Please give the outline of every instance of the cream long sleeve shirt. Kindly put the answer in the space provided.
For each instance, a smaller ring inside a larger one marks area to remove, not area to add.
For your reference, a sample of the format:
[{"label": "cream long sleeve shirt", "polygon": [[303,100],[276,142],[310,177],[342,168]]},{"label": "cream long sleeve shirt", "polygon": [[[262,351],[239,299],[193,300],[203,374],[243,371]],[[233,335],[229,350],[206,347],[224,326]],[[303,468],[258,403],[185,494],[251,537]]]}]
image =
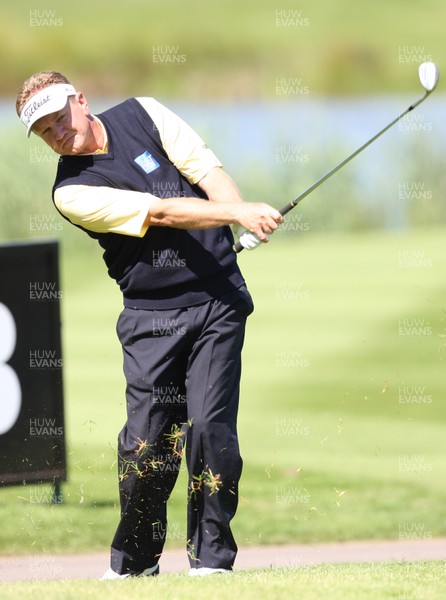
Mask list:
[{"label": "cream long sleeve shirt", "polygon": [[[148,229],[146,221],[154,195],[147,193],[117,189],[105,186],[70,185],[55,189],[54,201],[59,211],[73,223],[86,229],[99,233],[111,232],[130,236],[143,237]],[[153,98],[149,97],[136,98],[152,119],[159,133],[163,147],[172,163],[188,180],[191,184],[197,184],[213,167],[222,167],[222,164],[197,133],[178,116]]]}]

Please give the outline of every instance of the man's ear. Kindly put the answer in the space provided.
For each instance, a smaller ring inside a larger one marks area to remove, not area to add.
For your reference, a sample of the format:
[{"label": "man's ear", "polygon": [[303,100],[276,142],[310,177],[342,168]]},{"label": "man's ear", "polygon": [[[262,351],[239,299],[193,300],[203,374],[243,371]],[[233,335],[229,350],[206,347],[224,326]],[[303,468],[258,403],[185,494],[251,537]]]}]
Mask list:
[{"label": "man's ear", "polygon": [[76,92],[75,99],[76,103],[81,107],[85,115],[88,116],[90,115],[90,111],[88,103],[86,98],[82,92]]}]

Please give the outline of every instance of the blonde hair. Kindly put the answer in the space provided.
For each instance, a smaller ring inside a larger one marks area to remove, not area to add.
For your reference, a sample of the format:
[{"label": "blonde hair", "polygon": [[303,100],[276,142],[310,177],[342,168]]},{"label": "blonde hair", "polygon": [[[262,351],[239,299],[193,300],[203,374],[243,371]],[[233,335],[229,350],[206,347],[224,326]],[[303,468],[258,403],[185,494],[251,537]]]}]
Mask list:
[{"label": "blonde hair", "polygon": [[16,111],[19,117],[20,117],[23,108],[29,98],[39,91],[51,85],[62,83],[70,84],[69,80],[59,72],[53,71],[42,71],[32,75],[24,82],[19,90],[16,101]]}]

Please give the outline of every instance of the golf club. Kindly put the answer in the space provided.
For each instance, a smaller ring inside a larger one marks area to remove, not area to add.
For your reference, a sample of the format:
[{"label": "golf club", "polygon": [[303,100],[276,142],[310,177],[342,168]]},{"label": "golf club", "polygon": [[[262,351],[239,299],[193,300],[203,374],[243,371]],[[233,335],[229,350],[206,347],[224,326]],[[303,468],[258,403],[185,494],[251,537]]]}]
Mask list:
[{"label": "golf club", "polygon": [[[301,202],[307,196],[346,164],[350,161],[401,119],[425,100],[436,87],[439,79],[439,71],[437,66],[432,62],[425,62],[419,65],[419,79],[425,91],[424,95],[411,105],[401,114],[364,144],[306,190],[300,195],[281,209],[280,214],[285,215]],[[239,241],[232,247],[237,254],[242,251],[243,247]]]}]

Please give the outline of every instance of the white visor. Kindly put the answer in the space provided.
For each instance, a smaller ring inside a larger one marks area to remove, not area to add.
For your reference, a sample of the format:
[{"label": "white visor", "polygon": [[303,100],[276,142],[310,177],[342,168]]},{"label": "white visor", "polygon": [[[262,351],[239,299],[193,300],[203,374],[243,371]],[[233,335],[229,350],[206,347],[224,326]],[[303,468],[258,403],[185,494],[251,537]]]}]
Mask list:
[{"label": "white visor", "polygon": [[45,116],[60,110],[66,105],[68,97],[77,94],[75,89],[71,84],[60,83],[44,88],[32,96],[25,105],[21,113],[20,118],[27,128],[27,135],[29,138],[32,127],[37,120]]}]

